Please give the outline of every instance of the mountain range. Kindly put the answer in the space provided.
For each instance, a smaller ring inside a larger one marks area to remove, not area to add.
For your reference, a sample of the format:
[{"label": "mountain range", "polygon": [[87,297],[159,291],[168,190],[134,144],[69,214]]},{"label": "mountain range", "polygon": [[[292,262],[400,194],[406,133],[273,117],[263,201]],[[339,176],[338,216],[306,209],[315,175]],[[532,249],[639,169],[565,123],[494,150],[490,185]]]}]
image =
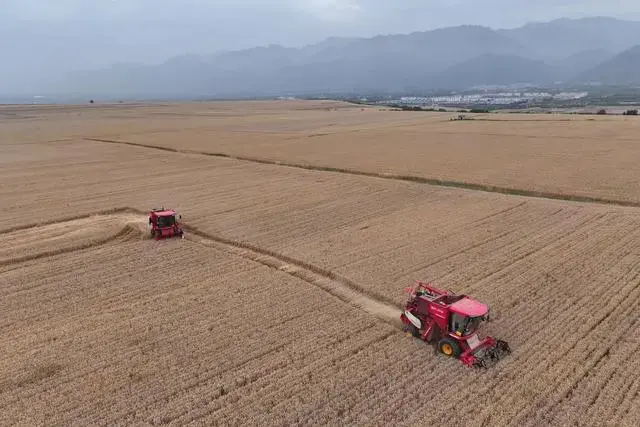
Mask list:
[{"label": "mountain range", "polygon": [[464,89],[479,85],[504,85],[522,83],[541,85],[562,81],[569,84],[596,83],[611,85],[640,85],[640,22],[601,17],[577,19],[560,19],[544,23],[531,23],[519,28],[497,30],[481,26],[467,25],[406,34],[384,35],[368,38],[330,38],[320,43],[299,48],[274,45],[202,56],[187,55],[171,58],[162,64],[146,66],[131,64],[120,64],[107,69],[77,73],[55,83],[56,88],[81,94],[106,93],[116,96],[149,96],[190,95],[227,97],[374,92],[388,92],[445,89]]}]

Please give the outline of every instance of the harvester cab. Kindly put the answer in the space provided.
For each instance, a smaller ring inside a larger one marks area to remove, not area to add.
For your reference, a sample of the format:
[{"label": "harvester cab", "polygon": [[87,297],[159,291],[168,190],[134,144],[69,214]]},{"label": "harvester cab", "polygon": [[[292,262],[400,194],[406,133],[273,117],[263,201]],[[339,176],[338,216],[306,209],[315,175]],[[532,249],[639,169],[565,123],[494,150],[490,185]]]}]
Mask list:
[{"label": "harvester cab", "polygon": [[149,223],[151,236],[158,240],[162,238],[179,236],[184,239],[184,232],[182,227],[179,222],[181,215],[177,215],[175,210],[162,208],[158,209],[154,208],[149,213]]},{"label": "harvester cab", "polygon": [[488,306],[465,295],[456,295],[444,290],[438,289],[426,283],[418,281],[414,287],[406,289],[410,296],[404,311],[400,317],[405,326],[405,330],[414,336],[428,342],[437,342],[438,350],[444,355],[457,358],[467,366],[488,367],[490,363],[500,360],[504,355],[511,352],[508,344],[504,341],[489,337],[480,338],[478,331],[483,321],[488,320],[489,314]]}]

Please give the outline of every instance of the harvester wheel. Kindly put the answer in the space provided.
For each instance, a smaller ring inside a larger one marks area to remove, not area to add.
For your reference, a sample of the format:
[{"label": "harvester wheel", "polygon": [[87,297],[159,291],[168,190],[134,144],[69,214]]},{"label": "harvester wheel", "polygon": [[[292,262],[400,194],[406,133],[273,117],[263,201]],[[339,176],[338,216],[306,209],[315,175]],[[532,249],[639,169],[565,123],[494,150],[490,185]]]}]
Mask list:
[{"label": "harvester wheel", "polygon": [[449,357],[458,357],[461,353],[460,347],[456,341],[450,338],[446,337],[439,341],[438,346],[440,352]]},{"label": "harvester wheel", "polygon": [[419,330],[416,326],[412,324],[407,324],[409,325],[405,325],[405,330],[408,334],[409,333],[414,337],[419,337]]}]

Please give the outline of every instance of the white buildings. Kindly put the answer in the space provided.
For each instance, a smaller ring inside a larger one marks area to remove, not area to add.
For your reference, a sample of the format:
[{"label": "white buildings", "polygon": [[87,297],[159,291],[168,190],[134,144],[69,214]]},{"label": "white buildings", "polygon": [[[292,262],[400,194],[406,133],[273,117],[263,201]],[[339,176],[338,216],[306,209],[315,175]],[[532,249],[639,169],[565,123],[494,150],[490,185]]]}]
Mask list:
[{"label": "white buildings", "polygon": [[547,99],[550,100],[571,100],[583,98],[587,96],[589,92],[564,92],[553,94],[546,92],[482,92],[472,94],[429,97],[412,96],[402,97],[397,100],[387,101],[383,103],[394,103],[404,105],[431,107],[450,105],[471,105],[475,104],[480,105],[507,105],[516,103]]}]

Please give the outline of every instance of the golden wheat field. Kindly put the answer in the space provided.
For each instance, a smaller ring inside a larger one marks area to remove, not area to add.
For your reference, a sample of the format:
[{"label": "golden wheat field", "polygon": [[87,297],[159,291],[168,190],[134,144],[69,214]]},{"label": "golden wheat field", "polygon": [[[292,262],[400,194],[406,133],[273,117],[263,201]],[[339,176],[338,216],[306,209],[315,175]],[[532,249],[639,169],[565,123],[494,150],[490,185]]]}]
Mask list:
[{"label": "golden wheat field", "polygon": [[[110,106],[80,113],[73,109],[63,110],[40,107],[36,111],[15,109],[3,113],[34,120],[46,114],[47,126],[31,134],[50,140],[72,136],[100,138],[106,140],[257,160],[315,168],[335,168],[356,173],[383,174],[442,181],[463,187],[472,184],[515,190],[625,201],[640,205],[640,176],[638,136],[640,132],[640,120],[632,116],[599,116],[556,114],[468,114],[475,120],[451,121],[458,113],[396,112],[373,107],[364,107],[328,101],[310,104],[303,101],[245,102],[229,106],[223,103],[172,105]],[[23,138],[23,124],[17,124],[4,131]]]},{"label": "golden wheat field", "polygon": [[[640,227],[634,138],[640,122],[619,117],[486,115],[475,121],[449,122],[447,114],[394,112],[333,102],[274,102],[0,107],[0,198],[4,220],[0,230],[0,342],[4,351],[0,366],[0,425],[431,425],[437,423],[480,426],[597,425],[634,426],[640,424]],[[509,341],[513,353],[488,370],[474,370],[436,353],[433,347],[404,335],[399,326],[405,288],[417,279],[430,280],[444,288],[475,297],[491,306],[493,319],[482,330]],[[145,211],[163,204],[180,211],[186,230],[185,239],[151,240]],[[454,187],[407,176],[455,181]],[[609,204],[568,201],[581,198],[606,199]]]}]

